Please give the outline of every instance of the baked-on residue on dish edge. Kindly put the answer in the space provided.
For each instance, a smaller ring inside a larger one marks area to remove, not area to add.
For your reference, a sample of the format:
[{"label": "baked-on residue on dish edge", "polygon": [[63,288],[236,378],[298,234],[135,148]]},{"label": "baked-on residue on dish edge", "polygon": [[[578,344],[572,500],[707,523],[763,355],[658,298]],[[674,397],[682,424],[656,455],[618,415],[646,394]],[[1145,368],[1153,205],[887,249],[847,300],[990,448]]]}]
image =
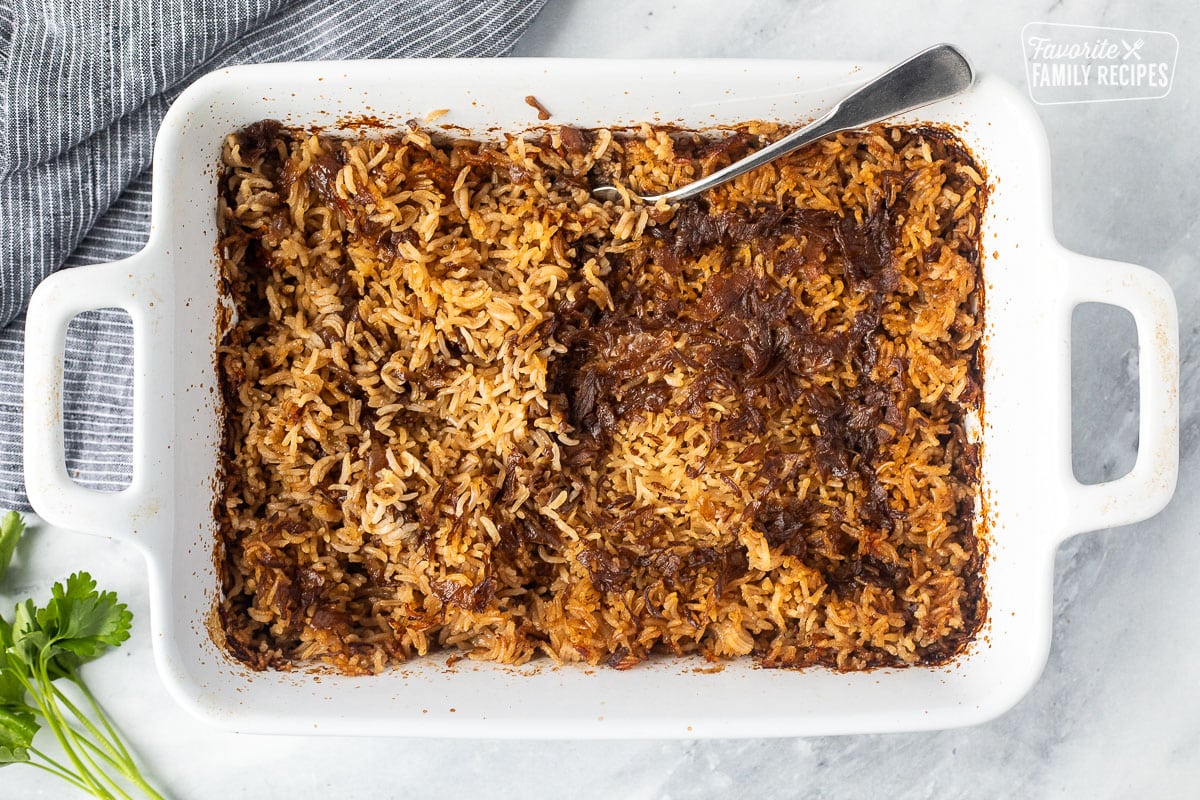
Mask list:
[{"label": "baked-on residue on dish edge", "polygon": [[223,487],[217,502],[223,591],[219,609],[228,651],[256,669],[319,662],[349,673],[372,673],[436,649],[518,665],[536,656],[629,668],[658,652],[725,658],[753,655],[765,666],[825,665],[841,669],[943,663],[962,650],[984,618],[981,544],[974,529],[979,452],[964,430],[982,397],[978,364],[983,307],[979,260],[984,177],[951,132],[935,128],[877,127],[824,140],[673,209],[597,203],[588,188],[613,181],[652,193],[683,184],[782,134],[774,124],[748,123],[734,132],[699,134],[652,127],[621,131],[556,128],[490,143],[445,139],[415,125],[385,137],[315,136],[264,120],[226,138],[219,198],[223,280],[238,315],[217,353],[225,406]]}]

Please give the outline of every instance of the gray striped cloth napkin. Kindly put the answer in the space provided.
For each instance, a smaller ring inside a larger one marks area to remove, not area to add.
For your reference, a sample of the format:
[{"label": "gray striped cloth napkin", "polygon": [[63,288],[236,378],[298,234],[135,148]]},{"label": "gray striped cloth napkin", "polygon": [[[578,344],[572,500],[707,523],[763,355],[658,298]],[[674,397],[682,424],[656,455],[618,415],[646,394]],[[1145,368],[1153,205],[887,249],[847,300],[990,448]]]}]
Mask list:
[{"label": "gray striped cloth napkin", "polygon": [[[213,69],[239,63],[366,58],[500,56],[509,51],[546,0],[0,0],[0,508],[28,509],[21,468],[23,311],[38,281],[59,268],[116,260],[139,251],[148,237],[151,192],[149,168],[155,131],[172,100],[194,79]],[[77,317],[68,334],[64,396],[68,469],[83,485],[111,490],[127,486],[131,476],[131,329],[124,313],[99,311]]]}]

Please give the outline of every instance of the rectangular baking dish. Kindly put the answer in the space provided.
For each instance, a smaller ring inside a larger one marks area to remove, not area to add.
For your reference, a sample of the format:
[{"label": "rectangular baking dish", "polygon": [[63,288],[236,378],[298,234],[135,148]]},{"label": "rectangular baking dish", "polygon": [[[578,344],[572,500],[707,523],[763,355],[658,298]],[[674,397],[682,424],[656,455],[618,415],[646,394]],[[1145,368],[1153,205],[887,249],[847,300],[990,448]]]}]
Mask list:
[{"label": "rectangular baking dish", "polygon": [[[883,65],[784,61],[575,61],[510,59],[283,64],[233,68],[201,78],[177,100],[164,122],[154,156],[153,228],[146,249],[125,261],[59,272],[37,288],[26,328],[25,463],[28,494],[36,511],[53,524],[130,541],[145,553],[149,569],[154,651],[163,680],[182,705],[217,725],[247,732],[549,737],[774,736],[931,729],[976,723],[1009,709],[1034,683],[1049,652],[1053,555],[1069,534],[1144,520],[1166,505],[1174,489],[1177,467],[1178,334],[1175,304],[1169,286],[1151,270],[1066,252],[1052,236],[1048,148],[1036,114],[1022,96],[1000,80],[984,77],[970,93],[900,120],[952,125],[987,171],[989,192],[983,227],[986,309],[981,517],[990,546],[985,574],[989,613],[977,641],[949,666],[842,674],[826,670],[765,670],[744,659],[713,673],[703,661],[659,658],[628,672],[536,663],[522,669],[429,657],[377,677],[354,678],[306,672],[251,672],[212,643],[207,626],[219,586],[213,563],[213,508],[220,427],[214,359],[218,297],[215,211],[219,152],[225,134],[267,116],[294,126],[336,127],[349,118],[374,118],[390,126],[448,108],[439,121],[486,138],[542,125],[524,98],[533,94],[554,113],[550,124],[625,125],[646,121],[700,128],[746,120],[807,121]],[[61,410],[63,332],[74,314],[97,307],[123,307],[133,318],[136,359],[133,485],[119,493],[99,493],[74,484],[65,470]],[[1069,320],[1076,304],[1091,301],[1124,306],[1136,320],[1140,358],[1140,440],[1136,464],[1128,476],[1086,487],[1073,478],[1070,454]]]}]

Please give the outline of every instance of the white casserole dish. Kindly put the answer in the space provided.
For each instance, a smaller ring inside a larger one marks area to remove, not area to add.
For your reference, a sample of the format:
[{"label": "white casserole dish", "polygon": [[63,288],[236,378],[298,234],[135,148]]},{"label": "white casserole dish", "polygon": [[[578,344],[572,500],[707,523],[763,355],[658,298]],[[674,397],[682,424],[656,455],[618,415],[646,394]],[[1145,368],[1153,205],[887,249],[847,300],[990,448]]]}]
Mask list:
[{"label": "white casserole dish", "polygon": [[[696,671],[704,662],[661,658],[628,672],[537,664],[519,669],[463,662],[448,670],[444,653],[374,678],[249,671],[212,643],[206,626],[219,585],[213,564],[213,506],[220,425],[214,364],[217,313],[216,180],[222,138],[247,123],[272,116],[289,125],[334,127],[344,118],[370,114],[393,124],[443,108],[450,112],[440,120],[486,137],[541,125],[523,98],[532,93],[554,113],[551,124],[622,125],[646,120],[698,127],[755,119],[800,122],[817,114],[883,65],[771,61],[568,61],[515,59],[285,64],[228,69],[202,78],[178,99],[164,122],[154,157],[153,225],[147,248],[125,261],[59,272],[40,285],[30,307],[26,332],[25,467],[30,501],[51,523],[134,542],[149,564],[154,649],[162,678],[181,704],[212,723],[246,732],[555,737],[737,736],[805,735],[940,728],[979,722],[1010,708],[1033,685],[1049,651],[1053,559],[1056,546],[1070,534],[1143,520],[1163,508],[1174,490],[1177,467],[1178,332],[1174,297],[1164,281],[1148,269],[1068,253],[1052,237],[1048,149],[1037,117],[1022,95],[986,76],[971,93],[901,119],[954,125],[990,177],[983,232],[986,299],[982,492],[990,549],[985,582],[990,611],[977,641],[950,666],[843,674],[817,669],[802,672],[758,669],[747,658],[714,673]],[[63,332],[74,314],[97,307],[122,307],[133,317],[135,345],[134,477],[130,488],[114,495],[85,489],[71,481],[64,468],[61,405]],[[1072,476],[1070,453],[1069,333],[1072,308],[1085,300],[1112,303],[1133,312],[1140,346],[1140,448],[1133,472],[1110,483],[1083,487]]]}]

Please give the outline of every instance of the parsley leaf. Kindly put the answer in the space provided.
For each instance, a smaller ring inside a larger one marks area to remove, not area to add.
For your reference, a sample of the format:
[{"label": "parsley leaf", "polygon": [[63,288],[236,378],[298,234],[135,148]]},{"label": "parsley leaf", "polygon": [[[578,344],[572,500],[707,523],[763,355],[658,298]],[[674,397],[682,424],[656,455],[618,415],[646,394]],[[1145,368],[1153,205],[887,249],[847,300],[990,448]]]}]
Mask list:
[{"label": "parsley leaf", "polygon": [[12,644],[12,629],[10,624],[0,617],[0,709],[23,707],[25,690],[17,676],[18,665],[10,663],[8,651]]},{"label": "parsley leaf", "polygon": [[13,711],[0,707],[0,765],[30,761],[29,749],[32,745],[33,738],[40,727],[31,711]]},{"label": "parsley leaf", "polygon": [[78,659],[74,666],[96,658],[110,646],[117,646],[129,638],[132,616],[125,604],[119,603],[114,592],[97,592],[95,582],[88,573],[80,572],[70,575],[65,584],[57,583],[52,587],[52,598],[46,607],[36,612],[37,625],[47,638],[44,647],[51,650],[50,655],[57,655],[62,652],[70,653]]},{"label": "parsley leaf", "polygon": [[0,580],[2,582],[13,557],[17,543],[25,528],[24,519],[15,511],[9,511],[0,521]]}]

